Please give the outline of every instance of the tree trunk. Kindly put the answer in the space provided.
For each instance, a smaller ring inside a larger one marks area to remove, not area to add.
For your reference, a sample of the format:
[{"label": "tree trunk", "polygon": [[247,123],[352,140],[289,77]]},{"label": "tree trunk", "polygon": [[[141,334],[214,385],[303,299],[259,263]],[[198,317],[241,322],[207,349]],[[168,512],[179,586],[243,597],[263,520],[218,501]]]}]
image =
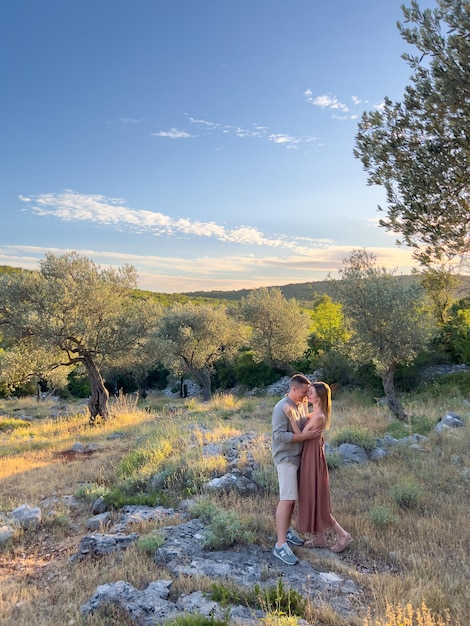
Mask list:
[{"label": "tree trunk", "polygon": [[388,368],[385,371],[382,376],[382,382],[384,391],[387,399],[387,403],[389,408],[397,419],[403,421],[407,421],[407,416],[403,407],[396,395],[396,392],[394,384],[394,376],[396,368],[396,364],[389,364]]},{"label": "tree trunk", "polygon": [[210,369],[204,366],[200,369],[193,368],[186,360],[186,365],[193,376],[195,381],[201,386],[202,390],[202,401],[205,402],[211,400],[211,376]]},{"label": "tree trunk", "polygon": [[208,402],[211,398],[211,381],[209,372],[204,371],[202,379],[202,398],[203,402]]},{"label": "tree trunk", "polygon": [[96,418],[99,416],[105,421],[109,418],[108,403],[109,394],[104,385],[104,382],[99,371],[89,355],[83,357],[83,364],[89,377],[91,390],[91,396],[88,405],[90,413],[89,420],[91,425],[95,425]]}]

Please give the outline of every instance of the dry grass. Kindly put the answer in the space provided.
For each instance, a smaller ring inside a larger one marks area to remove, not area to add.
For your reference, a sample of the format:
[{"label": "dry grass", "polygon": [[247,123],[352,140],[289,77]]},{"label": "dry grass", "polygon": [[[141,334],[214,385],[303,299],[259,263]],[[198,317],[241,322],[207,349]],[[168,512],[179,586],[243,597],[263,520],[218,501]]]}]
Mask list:
[{"label": "dry grass", "polygon": [[[320,551],[302,549],[299,554],[323,571],[333,570],[356,581],[366,592],[358,611],[357,626],[366,618],[365,626],[397,626],[411,609],[414,621],[403,622],[403,626],[465,626],[470,615],[467,585],[470,574],[469,553],[468,496],[470,481],[469,428],[440,435],[433,433],[422,451],[402,449],[381,461],[361,467],[343,467],[330,473],[333,513],[355,538],[351,548],[338,558],[324,557]],[[36,506],[46,497],[72,495],[81,485],[92,484],[109,487],[119,481],[124,459],[135,460],[136,450],[165,450],[161,463],[177,463],[186,456],[202,475],[211,470],[210,463],[194,452],[194,444],[215,443],[248,431],[263,434],[270,431],[270,417],[275,398],[263,400],[217,396],[211,404],[190,400],[150,399],[156,411],[147,402],[145,410],[137,408],[134,398],[119,398],[112,408],[112,420],[90,429],[85,413],[77,412],[73,417],[33,419],[28,426],[0,431],[0,515],[24,503]],[[168,573],[156,566],[151,557],[134,545],[125,552],[93,561],[69,562],[69,556],[75,553],[84,530],[83,522],[90,514],[88,502],[74,512],[68,526],[46,519],[38,531],[18,533],[9,544],[0,549],[0,624],[20,626],[81,623],[79,608],[103,582],[125,580],[140,589]],[[270,547],[274,533],[273,518],[277,501],[274,472],[269,451],[260,444],[254,450],[267,491],[264,496],[213,496],[222,508],[235,510],[242,517],[256,517],[256,535],[260,544]],[[346,393],[335,400],[331,437],[339,428],[355,426],[368,429],[375,437],[383,434],[392,423],[385,408],[368,406]],[[463,414],[455,400],[443,398],[426,404],[414,402],[412,413],[437,420],[450,410]],[[333,626],[344,626],[344,622],[327,606],[312,611],[311,623]],[[109,610],[90,617],[86,624],[97,626],[126,624],[125,617]],[[1,401],[1,415],[27,414],[38,406]],[[77,441],[103,448],[89,455],[63,455]],[[397,490],[406,488],[406,481],[419,489],[409,508],[403,508]],[[175,590],[211,589],[211,581],[176,580]],[[268,623],[287,624],[287,616],[271,616]],[[158,526],[149,524],[139,530],[152,534]],[[40,408],[47,413],[46,403]],[[216,458],[216,466],[224,462]]]}]

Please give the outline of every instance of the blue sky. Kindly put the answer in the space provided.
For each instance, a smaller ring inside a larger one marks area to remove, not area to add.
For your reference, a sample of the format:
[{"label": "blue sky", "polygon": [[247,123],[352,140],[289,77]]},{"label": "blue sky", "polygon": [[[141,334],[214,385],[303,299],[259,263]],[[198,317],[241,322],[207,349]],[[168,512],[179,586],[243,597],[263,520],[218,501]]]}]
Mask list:
[{"label": "blue sky", "polygon": [[[364,247],[376,254],[381,264],[407,274],[413,265],[409,249],[395,247],[395,237],[379,227],[377,205],[385,202],[382,188],[366,186],[366,174],[352,152],[361,112],[379,107],[385,96],[400,101],[411,71],[399,55],[413,51],[401,38],[395,22],[402,19],[401,0],[338,0],[331,2],[297,0],[4,0],[0,10],[0,43],[1,109],[0,264],[34,269],[46,252],[79,251],[104,266],[130,264],[138,268],[141,288],[162,292],[238,289],[319,280],[338,269],[353,249]],[[429,0],[419,6],[435,8]]]}]

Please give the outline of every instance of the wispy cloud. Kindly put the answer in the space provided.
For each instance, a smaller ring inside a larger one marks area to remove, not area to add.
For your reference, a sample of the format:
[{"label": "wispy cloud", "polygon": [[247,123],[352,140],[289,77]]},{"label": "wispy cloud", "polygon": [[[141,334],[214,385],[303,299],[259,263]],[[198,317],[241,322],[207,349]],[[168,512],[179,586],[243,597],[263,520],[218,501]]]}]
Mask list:
[{"label": "wispy cloud", "polygon": [[208,134],[212,136],[219,134],[223,136],[235,135],[237,137],[243,139],[258,139],[267,141],[290,148],[300,144],[311,143],[316,141],[316,137],[311,135],[305,136],[295,136],[289,133],[275,133],[268,127],[260,124],[254,123],[246,127],[244,127],[196,118],[192,117],[188,115],[187,118],[189,123],[197,128],[199,137]]},{"label": "wispy cloud", "polygon": [[137,118],[139,119],[131,118],[126,118],[120,117],[119,119],[122,124],[133,124],[131,125],[139,124],[145,121],[143,118]]},{"label": "wispy cloud", "polygon": [[367,104],[367,100],[363,100],[354,95],[350,97],[351,103],[349,105],[341,101],[335,96],[331,94],[314,95],[311,89],[307,89],[304,93],[307,102],[313,106],[323,109],[331,110],[333,119],[342,120],[354,120],[359,118],[362,109],[357,108],[361,104]]},{"label": "wispy cloud", "polygon": [[195,136],[185,131],[179,130],[176,128],[172,128],[167,131],[163,131],[155,132],[151,133],[152,136],[163,137],[173,139],[179,139],[184,138],[184,139],[193,137]]},{"label": "wispy cloud", "polygon": [[[293,254],[283,257],[278,255],[258,256],[253,255],[200,257],[190,258],[129,254],[112,251],[101,251],[90,249],[80,249],[75,251],[104,266],[120,266],[127,263],[135,266],[138,271],[142,288],[160,292],[176,292],[221,289],[228,290],[320,280],[330,274],[334,277],[342,266],[342,260],[350,255],[352,251],[351,247],[331,245],[320,250],[308,248],[308,255]],[[69,248],[51,248],[35,246],[7,245],[0,247],[0,263],[30,269],[37,269],[37,263],[48,252],[58,255],[71,251]],[[410,248],[368,248],[377,258],[379,264],[390,269],[396,269],[409,274],[413,265]]]},{"label": "wispy cloud", "polygon": [[[120,199],[107,197],[97,194],[83,194],[68,190],[62,193],[41,194],[36,196],[20,196],[21,200],[28,205],[36,215],[54,217],[64,221],[84,221],[105,226],[110,226],[118,230],[130,230],[135,233],[147,233],[157,236],[189,236],[213,238],[226,243],[283,248],[304,251],[295,240],[288,240],[282,236],[267,236],[257,228],[242,225],[236,228],[229,229],[212,221],[206,222],[184,218],[174,218],[163,213],[130,208]],[[315,242],[311,239],[309,245]]]}]

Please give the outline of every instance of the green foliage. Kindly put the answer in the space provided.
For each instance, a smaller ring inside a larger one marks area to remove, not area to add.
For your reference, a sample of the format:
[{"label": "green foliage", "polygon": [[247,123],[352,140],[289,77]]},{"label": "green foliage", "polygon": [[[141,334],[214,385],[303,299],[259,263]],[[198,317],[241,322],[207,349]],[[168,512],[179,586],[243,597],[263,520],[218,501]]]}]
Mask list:
[{"label": "green foliage", "polygon": [[243,604],[249,606],[256,606],[257,600],[257,596],[254,590],[249,590],[245,588],[241,588],[227,580],[226,582],[218,582],[212,584],[212,589],[210,596],[213,601],[217,602],[223,606]]},{"label": "green foliage", "polygon": [[241,301],[240,310],[245,323],[251,327],[252,331],[249,341],[249,345],[253,352],[254,360],[262,362],[274,367],[284,367],[302,356],[306,350],[310,324],[308,315],[303,311],[295,300],[287,300],[278,288],[269,288],[254,291]]},{"label": "green foliage", "polygon": [[469,249],[469,227],[468,190],[470,186],[470,139],[467,131],[470,120],[469,108],[470,90],[467,69],[470,63],[470,49],[468,43],[470,20],[467,3],[460,0],[437,0],[437,8],[421,11],[417,2],[412,0],[410,7],[403,6],[404,24],[399,24],[399,30],[405,42],[415,48],[415,53],[402,55],[412,70],[411,82],[406,86],[402,101],[394,102],[385,97],[383,108],[363,113],[356,139],[355,157],[360,158],[368,175],[368,183],[382,185],[386,191],[387,209],[380,221],[380,225],[401,236],[401,241],[414,249],[414,255],[422,265],[430,267],[451,264],[454,259],[467,254]]},{"label": "green foliage", "polygon": [[133,482],[129,482],[127,483],[119,483],[112,486],[103,496],[106,504],[118,509],[120,509],[127,505],[133,505],[148,506],[152,507],[156,505],[157,501],[157,495],[154,493],[150,493],[143,491],[136,491]]},{"label": "green foliage", "polygon": [[409,510],[413,509],[417,509],[421,502],[423,494],[422,490],[419,484],[412,479],[403,479],[391,488],[390,494],[393,499],[400,508]]},{"label": "green foliage", "polygon": [[121,359],[131,360],[134,353],[155,323],[156,311],[151,302],[134,298],[131,292],[137,281],[137,271],[130,266],[114,269],[102,269],[89,259],[73,252],[58,256],[47,254],[41,262],[39,272],[0,275],[0,311],[4,336],[7,345],[12,346],[8,365],[9,385],[15,387],[32,378],[49,378],[65,366],[74,366],[80,363],[88,373],[92,389],[96,392],[96,402],[90,405],[92,423],[98,415],[104,419],[108,418],[107,395],[98,365],[104,362],[117,362]]},{"label": "green foliage", "polygon": [[260,608],[267,613],[279,616],[290,616],[305,617],[308,605],[307,601],[300,593],[293,589],[287,589],[281,579],[278,579],[275,586],[270,587],[266,589],[262,589],[257,583],[252,590],[237,587],[229,583],[216,583],[212,585],[211,599],[219,603],[223,606],[227,606],[231,604],[243,604],[250,607],[258,609]]},{"label": "green foliage", "polygon": [[252,479],[265,495],[274,495],[278,493],[278,480],[276,471],[274,465],[271,463],[261,465],[252,472]]},{"label": "green foliage", "polygon": [[346,326],[341,304],[333,302],[329,296],[324,296],[321,300],[316,303],[311,314],[311,336],[309,340],[310,349],[315,353],[326,352],[333,349],[336,349],[347,341],[350,334]]},{"label": "green foliage", "polygon": [[470,371],[462,370],[445,375],[437,378],[417,389],[413,395],[423,400],[445,397],[458,398],[466,398],[470,397]]},{"label": "green foliage", "polygon": [[69,373],[67,377],[68,381],[67,387],[71,394],[76,397],[81,398],[85,398],[90,396],[91,391],[91,387],[89,378],[85,371],[82,370],[81,372],[79,368],[73,368]]},{"label": "green foliage", "polygon": [[77,498],[81,498],[92,502],[108,493],[109,489],[105,486],[94,483],[82,483],[74,492],[74,496]]},{"label": "green foliage", "polygon": [[470,302],[468,298],[464,298],[453,305],[449,310],[446,321],[442,325],[440,331],[439,340],[442,347],[450,356],[454,362],[461,363],[470,364]]},{"label": "green foliage", "polygon": [[290,616],[296,616],[305,618],[308,605],[306,599],[298,592],[294,589],[286,589],[281,579],[278,579],[276,586],[263,590],[258,590],[261,608],[266,612],[272,614]]},{"label": "green foliage", "polygon": [[244,520],[234,511],[221,508],[212,503],[205,501],[201,501],[190,511],[194,516],[202,518],[206,524],[206,533],[202,543],[203,547],[210,549],[225,549],[237,544],[250,544],[254,543],[255,537],[252,528],[256,526],[255,520],[247,516]]},{"label": "green foliage", "polygon": [[391,272],[382,267],[377,266],[375,256],[364,250],[355,250],[350,257],[343,261],[344,267],[340,272],[340,279],[332,281],[332,286],[341,302],[352,327],[353,333],[349,346],[352,356],[360,363],[374,362],[380,376],[392,365],[411,362],[416,355],[431,338],[432,325],[431,320],[424,307],[423,290],[418,286],[407,286]]},{"label": "green foliage", "polygon": [[422,287],[416,286],[407,286],[391,272],[376,265],[376,257],[365,250],[354,250],[350,257],[344,260],[344,269],[340,270],[340,279],[332,281],[336,293],[350,322],[352,335],[347,347],[350,355],[359,363],[373,362],[378,373],[382,378],[389,405],[399,419],[405,419],[406,415],[396,395],[394,378],[397,365],[412,362],[418,352],[429,343],[434,329],[431,316],[425,305]]},{"label": "green foliage", "polygon": [[242,351],[236,359],[234,366],[238,383],[249,389],[256,387],[263,387],[272,384],[281,377],[275,369],[266,363],[255,361],[253,351]]},{"label": "green foliage", "polygon": [[390,423],[387,427],[386,433],[397,439],[399,439],[410,435],[409,423],[399,420],[395,420]]},{"label": "green foliage", "polygon": [[330,470],[334,470],[338,469],[344,465],[343,459],[342,459],[341,455],[337,452],[332,452],[330,453],[325,453],[325,457],[327,462],[328,469]]},{"label": "green foliage", "polygon": [[365,450],[370,451],[374,449],[377,445],[373,434],[368,429],[361,427],[352,426],[350,427],[342,428],[331,437],[330,443],[335,446],[339,446],[343,443],[348,443],[363,447]]},{"label": "green foliage", "polygon": [[397,525],[399,521],[399,519],[387,506],[383,505],[379,505],[372,507],[368,514],[369,519],[377,528],[382,529]]},{"label": "green foliage", "polygon": [[163,461],[172,455],[175,451],[174,445],[167,439],[162,439],[157,442],[150,442],[143,446],[132,451],[122,458],[117,469],[117,475],[121,478],[131,477],[138,474],[141,478],[146,477],[158,469]]},{"label": "green foliage", "polygon": [[387,433],[398,439],[406,437],[412,434],[428,435],[434,428],[437,422],[437,418],[432,418],[425,414],[412,414],[405,423],[399,420],[395,420],[387,426]]},{"label": "green foliage", "polygon": [[234,356],[244,341],[246,328],[228,315],[226,308],[222,306],[216,307],[208,305],[197,306],[189,303],[184,305],[176,305],[171,309],[166,311],[162,317],[158,331],[158,336],[164,347],[162,354],[164,365],[176,375],[189,371],[197,383],[203,388],[203,400],[209,400],[211,393],[211,377],[215,364],[223,359],[227,360]]},{"label": "green foliage", "polygon": [[137,547],[145,553],[150,555],[154,553],[162,546],[164,542],[164,538],[160,533],[156,532],[151,532],[151,533],[141,536],[137,539]]},{"label": "green foliage", "polygon": [[349,357],[345,354],[340,353],[335,350],[331,350],[319,355],[314,359],[312,361],[312,369],[321,371],[323,380],[338,384],[344,386],[351,384],[353,382],[354,368],[353,363]]}]

